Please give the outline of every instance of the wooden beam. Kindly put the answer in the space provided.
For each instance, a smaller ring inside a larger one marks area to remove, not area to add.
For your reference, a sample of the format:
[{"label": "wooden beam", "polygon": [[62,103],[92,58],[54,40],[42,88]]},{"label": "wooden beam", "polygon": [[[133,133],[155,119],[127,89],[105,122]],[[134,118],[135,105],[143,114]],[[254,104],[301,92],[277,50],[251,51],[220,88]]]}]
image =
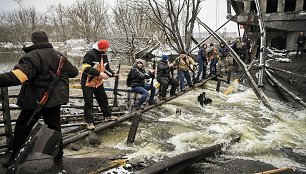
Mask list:
[{"label": "wooden beam", "polygon": [[6,86],[5,88],[1,88],[1,95],[0,95],[2,103],[3,115],[3,119],[5,132],[6,136],[6,140],[8,147],[9,151],[12,148],[13,132],[12,132],[11,117],[9,104],[8,89]]},{"label": "wooden beam", "polygon": [[255,173],[253,174],[272,174],[281,172],[291,170],[290,168],[284,167],[286,168],[281,168],[267,171]]}]

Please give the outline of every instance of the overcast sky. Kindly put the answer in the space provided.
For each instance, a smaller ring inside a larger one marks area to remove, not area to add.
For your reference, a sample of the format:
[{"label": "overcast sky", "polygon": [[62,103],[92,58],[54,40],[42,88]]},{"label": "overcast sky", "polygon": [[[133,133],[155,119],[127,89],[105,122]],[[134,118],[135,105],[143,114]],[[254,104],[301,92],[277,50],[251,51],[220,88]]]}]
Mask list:
[{"label": "overcast sky", "polygon": [[[227,5],[226,0],[205,0],[205,1],[201,3],[202,9],[198,17],[210,27],[215,30],[216,29],[228,20],[226,19],[227,11]],[[20,1],[27,7],[35,7],[39,12],[43,12],[47,11],[47,6],[52,5],[60,3],[64,5],[69,5],[75,2],[77,0],[18,0]],[[19,7],[15,0],[0,0],[1,4],[0,7],[0,11],[2,12],[6,12],[11,10],[18,9]],[[231,22],[225,26],[227,31],[237,31],[237,27],[236,23],[232,22]],[[199,31],[203,31],[202,27],[200,27],[196,25],[195,30],[195,32]],[[104,2],[110,3],[115,2],[115,0],[107,0]],[[217,5],[219,8],[219,10],[216,9]]]}]

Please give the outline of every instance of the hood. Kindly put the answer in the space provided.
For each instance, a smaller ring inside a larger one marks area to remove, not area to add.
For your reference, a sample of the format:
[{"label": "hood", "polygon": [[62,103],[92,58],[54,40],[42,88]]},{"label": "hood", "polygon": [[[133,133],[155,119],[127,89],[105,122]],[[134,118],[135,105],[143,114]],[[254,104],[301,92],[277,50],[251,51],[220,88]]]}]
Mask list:
[{"label": "hood", "polygon": [[93,44],[92,49],[94,49],[100,51],[98,47],[98,42],[97,42]]},{"label": "hood", "polygon": [[137,62],[142,62],[143,66],[143,69],[146,65],[146,61],[142,59],[136,59],[136,60],[133,66],[135,68],[137,68]]}]

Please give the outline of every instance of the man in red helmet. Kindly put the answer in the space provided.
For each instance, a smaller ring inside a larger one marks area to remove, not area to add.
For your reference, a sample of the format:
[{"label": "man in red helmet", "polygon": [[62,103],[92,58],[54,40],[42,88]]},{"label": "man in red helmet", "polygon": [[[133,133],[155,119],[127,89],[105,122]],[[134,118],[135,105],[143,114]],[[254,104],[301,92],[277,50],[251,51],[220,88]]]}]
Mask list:
[{"label": "man in red helmet", "polygon": [[113,77],[118,75],[113,72],[110,67],[108,63],[108,59],[106,53],[110,45],[110,43],[106,40],[101,40],[94,44],[92,50],[88,51],[84,57],[82,67],[82,73],[81,84],[85,103],[84,104],[84,118],[87,125],[87,129],[91,130],[95,129],[94,123],[94,119],[92,111],[93,109],[93,93],[95,96],[98,104],[101,110],[106,121],[114,120],[119,118],[111,115],[111,109],[109,108],[108,99],[103,85],[103,81],[108,79],[109,77]]}]

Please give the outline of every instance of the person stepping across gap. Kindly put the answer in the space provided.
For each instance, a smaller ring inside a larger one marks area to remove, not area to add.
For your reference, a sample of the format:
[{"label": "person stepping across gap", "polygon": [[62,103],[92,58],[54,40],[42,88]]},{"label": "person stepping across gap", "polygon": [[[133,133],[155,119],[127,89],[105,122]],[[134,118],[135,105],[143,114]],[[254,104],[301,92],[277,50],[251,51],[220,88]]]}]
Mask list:
[{"label": "person stepping across gap", "polygon": [[84,103],[84,119],[87,125],[87,129],[91,130],[95,129],[94,123],[93,106],[93,96],[94,96],[104,117],[109,117],[113,120],[111,110],[109,106],[107,94],[106,94],[103,83],[106,80],[110,77],[117,77],[119,74],[114,73],[109,64],[108,59],[107,52],[111,44],[106,40],[103,39],[93,45],[92,49],[87,52],[83,58],[81,84],[83,93]]}]

